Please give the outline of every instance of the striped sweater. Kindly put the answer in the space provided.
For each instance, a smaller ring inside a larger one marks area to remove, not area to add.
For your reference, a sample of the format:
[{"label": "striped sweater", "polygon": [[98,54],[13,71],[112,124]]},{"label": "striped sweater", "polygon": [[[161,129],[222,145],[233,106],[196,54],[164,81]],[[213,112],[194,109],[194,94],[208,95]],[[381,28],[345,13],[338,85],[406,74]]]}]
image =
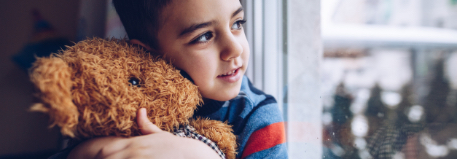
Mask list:
[{"label": "striped sweater", "polygon": [[266,94],[259,90],[253,87],[248,78],[244,75],[240,92],[237,97],[229,101],[222,102],[211,100],[204,100],[205,104],[195,112],[195,116],[208,118],[213,120],[228,121],[228,124],[233,125],[234,134],[237,136],[238,150],[237,158],[287,158],[287,153],[284,124],[283,119],[275,99],[271,96]]}]

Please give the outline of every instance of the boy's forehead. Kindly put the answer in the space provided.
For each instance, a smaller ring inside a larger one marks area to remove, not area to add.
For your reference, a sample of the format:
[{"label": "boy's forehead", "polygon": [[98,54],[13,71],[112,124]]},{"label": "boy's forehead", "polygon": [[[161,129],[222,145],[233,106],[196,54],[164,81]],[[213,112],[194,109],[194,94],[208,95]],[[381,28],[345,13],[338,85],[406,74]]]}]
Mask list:
[{"label": "boy's forehead", "polygon": [[225,17],[230,18],[233,12],[237,11],[241,6],[239,0],[177,0],[170,4],[162,10],[163,24],[172,25],[167,27],[184,28],[193,24],[198,23],[211,21],[218,20]]}]

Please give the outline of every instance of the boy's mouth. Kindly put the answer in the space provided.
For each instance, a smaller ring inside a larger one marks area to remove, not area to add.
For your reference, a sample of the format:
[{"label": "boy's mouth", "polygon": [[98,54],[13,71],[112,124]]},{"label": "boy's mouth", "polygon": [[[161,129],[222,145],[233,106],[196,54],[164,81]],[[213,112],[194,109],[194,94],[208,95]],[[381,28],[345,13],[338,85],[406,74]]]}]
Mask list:
[{"label": "boy's mouth", "polygon": [[237,82],[242,78],[243,74],[242,70],[240,69],[243,67],[239,67],[237,68],[232,70],[218,76],[217,75],[217,79],[230,83],[235,83]]},{"label": "boy's mouth", "polygon": [[219,75],[216,77],[227,77],[231,76],[236,75],[241,67],[239,67],[235,69],[224,74]]}]

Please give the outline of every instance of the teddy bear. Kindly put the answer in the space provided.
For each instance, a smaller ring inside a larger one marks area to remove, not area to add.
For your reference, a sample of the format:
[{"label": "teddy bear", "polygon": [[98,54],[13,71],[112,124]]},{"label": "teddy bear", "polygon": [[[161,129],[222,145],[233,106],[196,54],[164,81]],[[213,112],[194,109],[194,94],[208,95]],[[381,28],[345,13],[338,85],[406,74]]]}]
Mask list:
[{"label": "teddy bear", "polygon": [[119,136],[126,137],[137,136],[141,134],[135,119],[138,109],[146,108],[149,120],[163,130],[170,132],[178,136],[187,137],[201,140],[218,152],[222,158],[235,158],[236,152],[236,138],[231,128],[228,124],[218,121],[199,118],[195,119],[192,118],[194,112],[203,101],[197,86],[188,79],[182,76],[179,70],[175,68],[168,62],[164,60],[156,53],[148,52],[137,46],[130,45],[126,39],[110,39],[92,38],[77,43],[46,58],[37,58],[29,72],[30,78],[36,89],[35,95],[40,102],[33,105],[30,110],[46,113],[50,117],[51,127],[58,125],[64,136],[79,139],[84,139],[103,136]]}]

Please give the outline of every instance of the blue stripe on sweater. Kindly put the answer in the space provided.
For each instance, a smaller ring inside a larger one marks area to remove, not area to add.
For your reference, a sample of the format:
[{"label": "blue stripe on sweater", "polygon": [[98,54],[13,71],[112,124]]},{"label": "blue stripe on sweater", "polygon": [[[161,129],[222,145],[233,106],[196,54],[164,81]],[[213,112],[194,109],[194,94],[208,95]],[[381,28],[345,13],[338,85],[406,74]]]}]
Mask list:
[{"label": "blue stripe on sweater", "polygon": [[[272,96],[264,94],[263,92],[253,87],[248,78],[244,75],[240,92],[238,96],[227,103],[221,102],[206,102],[200,110],[208,110],[216,108],[220,108],[218,110],[208,114],[197,112],[195,113],[203,116],[201,117],[207,117],[213,120],[228,121],[229,125],[233,125],[234,133],[237,137],[239,145],[238,150],[239,150],[237,158],[241,157],[246,144],[249,138],[252,133],[271,124],[284,121],[283,119],[276,101]],[[271,148],[260,152],[264,153],[275,153],[287,157],[286,149],[284,144],[278,148]],[[262,155],[255,153],[249,156]],[[224,107],[223,105],[229,105]]]},{"label": "blue stripe on sweater", "polygon": [[287,147],[286,143],[284,143],[275,146],[269,149],[257,152],[258,153],[254,153],[246,157],[246,159],[287,159],[288,157],[289,156],[283,154],[287,154]]}]

